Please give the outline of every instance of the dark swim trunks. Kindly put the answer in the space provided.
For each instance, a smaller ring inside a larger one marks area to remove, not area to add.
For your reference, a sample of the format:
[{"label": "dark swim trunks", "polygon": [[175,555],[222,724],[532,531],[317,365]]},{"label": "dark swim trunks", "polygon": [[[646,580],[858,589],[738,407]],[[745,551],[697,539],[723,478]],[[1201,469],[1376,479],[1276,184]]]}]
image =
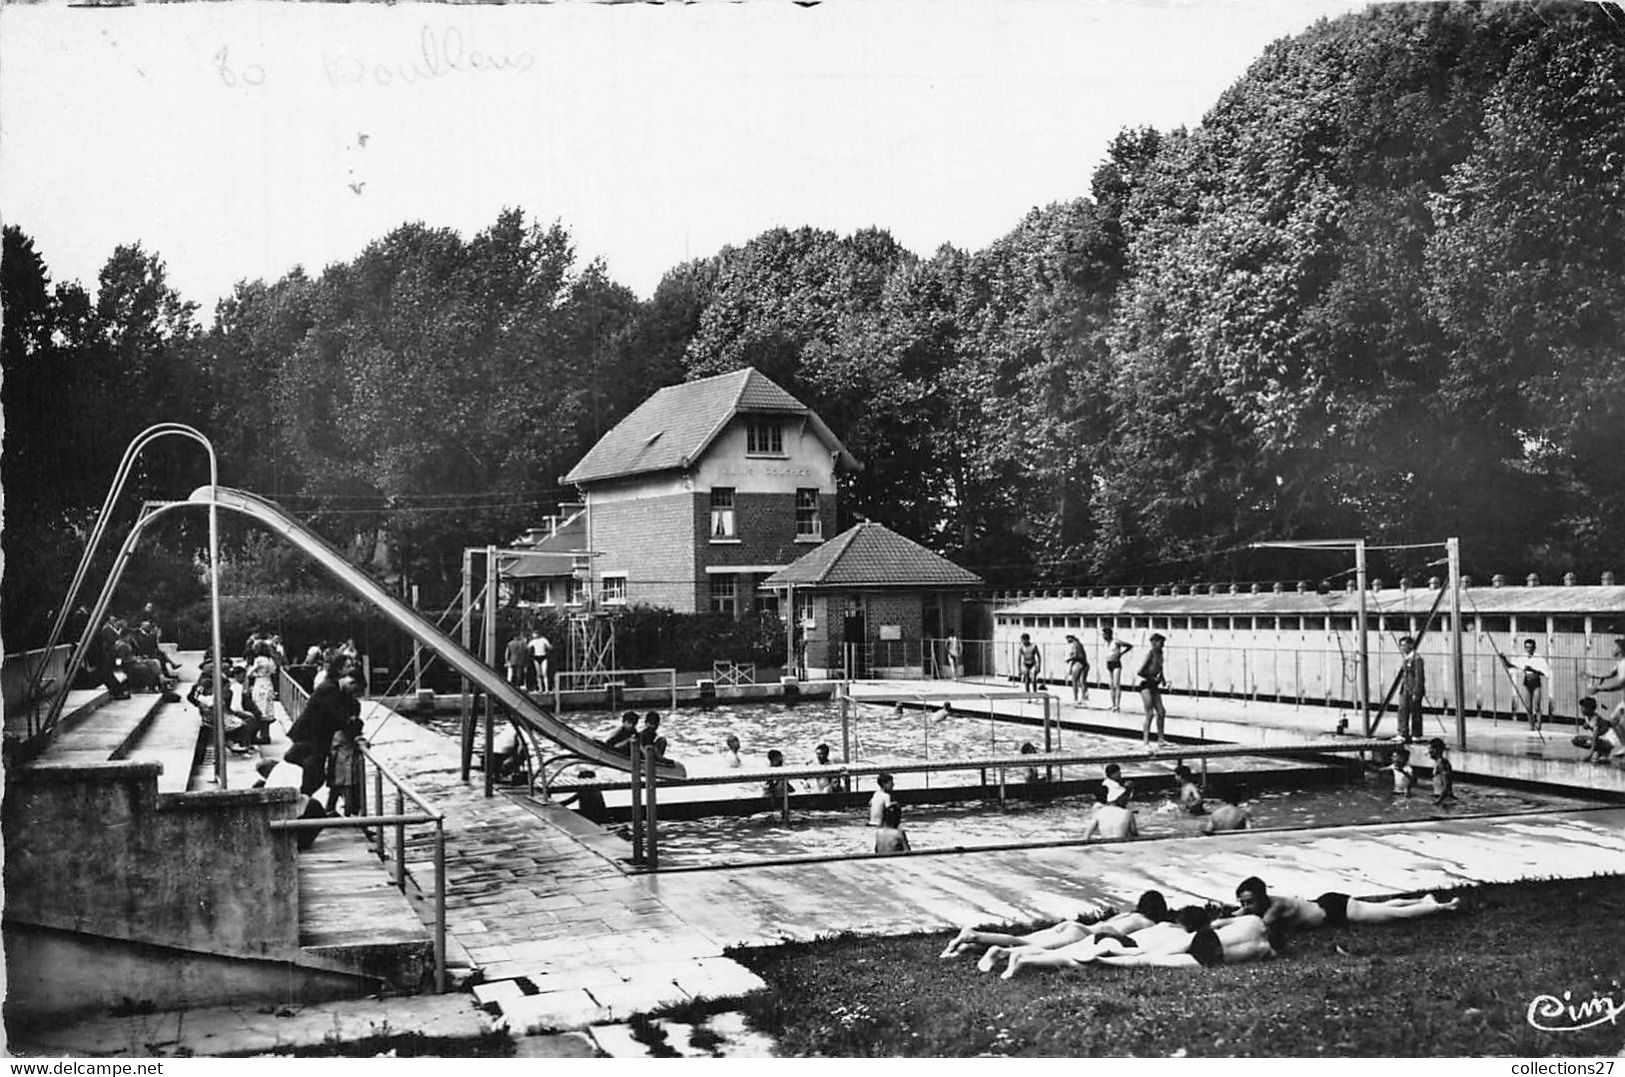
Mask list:
[{"label": "dark swim trunks", "polygon": [[1122,666],[1121,662],[1117,660],[1108,660],[1105,667],[1109,670],[1120,670]]},{"label": "dark swim trunks", "polygon": [[1128,948],[1138,948],[1138,942],[1126,934],[1110,929],[1106,929],[1095,932],[1090,939],[1097,942],[1103,939],[1115,939]]},{"label": "dark swim trunks", "polygon": [[1188,953],[1204,968],[1222,967],[1225,963],[1223,946],[1214,930],[1210,928],[1198,932],[1193,936]]},{"label": "dark swim trunks", "polygon": [[1315,903],[1321,906],[1326,914],[1326,926],[1331,927],[1345,926],[1349,923],[1347,915],[1348,903],[1350,899],[1348,895],[1339,893],[1326,893],[1314,899]]}]

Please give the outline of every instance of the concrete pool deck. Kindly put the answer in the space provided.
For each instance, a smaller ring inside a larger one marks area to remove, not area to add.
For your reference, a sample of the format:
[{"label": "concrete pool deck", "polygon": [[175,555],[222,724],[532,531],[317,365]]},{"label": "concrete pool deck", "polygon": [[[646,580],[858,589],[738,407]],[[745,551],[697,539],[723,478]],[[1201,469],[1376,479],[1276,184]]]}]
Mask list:
[{"label": "concrete pool deck", "polygon": [[[462,996],[469,1014],[479,1017],[480,1005],[519,1037],[521,1055],[595,1050],[618,1056],[642,1053],[624,1024],[630,1014],[692,997],[737,995],[763,987],[755,975],[723,954],[732,945],[764,946],[845,932],[878,935],[950,930],[957,926],[1052,919],[1103,905],[1128,905],[1146,888],[1162,889],[1170,899],[1227,900],[1239,879],[1257,874],[1279,892],[1307,896],[1335,889],[1368,896],[1528,879],[1569,878],[1625,872],[1625,807],[1278,831],[1081,846],[977,850],[651,874],[629,868],[626,842],[551,802],[508,792],[486,799],[480,774],[461,782],[457,742],[386,710],[369,713],[368,732],[377,756],[446,815],[449,947],[474,994]],[[1269,726],[1256,703],[1228,724],[1233,739],[1214,728],[1222,701],[1200,700],[1199,715],[1181,715],[1185,700],[1172,697],[1168,733],[1239,741],[1245,728],[1273,744],[1293,729],[1319,740],[1331,725],[1328,711]],[[1503,728],[1469,738],[1470,753],[1451,752],[1461,770],[1464,756],[1523,748],[1523,730]],[[257,1040],[234,1046],[230,1036],[190,1044],[181,1021],[176,1048],[214,1055],[264,1049]],[[1063,718],[1138,733],[1137,705],[1133,714],[1086,710]],[[409,848],[414,879],[433,878],[427,844]],[[1613,771],[1562,759],[1543,760],[1565,774]],[[758,1053],[766,1048],[739,1033],[736,1053]],[[413,1006],[395,1006],[389,1021],[408,1024]],[[59,1050],[95,1050],[63,1036],[53,1044]],[[1575,755],[1565,734],[1547,738]]]},{"label": "concrete pool deck", "polygon": [[1444,819],[1354,827],[1245,832],[1204,839],[1147,840],[1126,844],[930,853],[662,874],[634,873],[624,862],[626,844],[552,803],[511,793],[486,799],[477,778],[466,786],[457,777],[457,746],[401,717],[380,723],[374,750],[448,814],[451,933],[484,975],[477,994],[500,1010],[514,1031],[594,1028],[620,1023],[630,1011],[697,995],[731,995],[760,986],[754,975],[722,955],[726,947],[771,945],[849,931],[876,935],[952,929],[958,925],[1058,918],[1092,906],[1129,904],[1148,887],[1178,898],[1228,899],[1237,881],[1255,873],[1283,893],[1316,894],[1330,890],[1377,895],[1526,879],[1579,877],[1625,872],[1625,807],[1494,818]]}]

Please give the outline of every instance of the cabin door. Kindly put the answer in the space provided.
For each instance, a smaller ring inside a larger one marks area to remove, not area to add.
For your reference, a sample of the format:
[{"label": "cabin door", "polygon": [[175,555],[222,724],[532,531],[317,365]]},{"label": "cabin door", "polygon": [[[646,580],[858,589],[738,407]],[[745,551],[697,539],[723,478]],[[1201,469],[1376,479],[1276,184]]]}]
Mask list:
[{"label": "cabin door", "polygon": [[848,676],[855,678],[867,677],[869,667],[865,617],[860,606],[848,610],[843,621],[843,640]]}]

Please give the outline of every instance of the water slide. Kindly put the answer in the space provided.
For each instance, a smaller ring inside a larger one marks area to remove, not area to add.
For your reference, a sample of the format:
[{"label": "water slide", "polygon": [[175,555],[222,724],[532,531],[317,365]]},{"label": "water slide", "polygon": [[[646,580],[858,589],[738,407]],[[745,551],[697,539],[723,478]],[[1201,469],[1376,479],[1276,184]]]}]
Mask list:
[{"label": "water slide", "polygon": [[[354,566],[332,546],[282,510],[277,504],[247,492],[223,487],[202,486],[191,493],[189,502],[206,505],[217,497],[220,507],[251,517],[277,533],[317,561],[347,587],[385,614],[394,624],[445,659],[458,673],[479,687],[540,736],[597,765],[624,771],[630,769],[627,753],[611,749],[562,722],[411,607],[394,596]],[[683,778],[687,774],[679,762],[667,761],[656,772],[662,778]]]}]

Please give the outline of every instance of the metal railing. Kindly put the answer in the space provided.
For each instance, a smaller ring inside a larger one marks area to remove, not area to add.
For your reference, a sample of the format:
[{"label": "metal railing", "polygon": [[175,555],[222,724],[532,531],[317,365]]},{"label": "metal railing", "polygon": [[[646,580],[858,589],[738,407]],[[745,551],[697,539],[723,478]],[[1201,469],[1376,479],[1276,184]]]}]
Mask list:
[{"label": "metal railing", "polygon": [[[1333,708],[1358,706],[1358,652],[1352,641],[1326,646],[1318,640],[1286,638],[1260,641],[1249,646],[1171,639],[1165,648],[1164,669],[1169,694]],[[1526,717],[1528,699],[1502,661],[1503,654],[1515,661],[1523,655],[1521,648],[1498,647],[1485,638],[1464,635],[1463,702],[1466,712],[1494,720],[1509,716]],[[1613,663],[1600,647],[1585,649],[1561,640],[1541,652],[1553,674],[1544,690],[1543,717],[1576,714],[1578,699],[1591,691],[1587,673],[1601,673]],[[1455,702],[1447,655],[1439,653],[1440,634],[1432,633],[1421,650],[1428,674],[1425,709],[1453,709]],[[1373,710],[1395,678],[1401,657],[1389,641],[1377,641],[1374,634],[1368,662]],[[1037,639],[1041,655],[1040,681],[1054,686],[1066,683],[1065,645]],[[1013,679],[1017,670],[1015,641],[1003,640],[978,645],[989,651],[985,674]],[[1110,688],[1104,659],[1091,651],[1086,683],[1092,689]],[[1139,644],[1123,660],[1121,688],[1132,696],[1137,690],[1134,674],[1142,650]]]},{"label": "metal railing", "polygon": [[[943,761],[815,765],[758,769],[738,769],[716,774],[691,776],[673,784],[684,787],[732,785],[757,782],[777,790],[769,796],[788,822],[792,797],[791,779],[827,779],[855,789],[853,778],[873,775],[954,771],[982,771],[981,784],[996,786],[1001,803],[1006,799],[1007,772],[1032,774],[1041,766],[1049,773],[1069,766],[1094,768],[1107,763],[1167,761],[1169,753],[1139,748],[1118,751],[1053,752],[1041,754],[1005,755]],[[651,872],[659,872],[657,786],[649,754],[639,752],[634,740],[631,750],[631,816],[633,849],[630,861]],[[1276,745],[1181,745],[1180,758],[1248,757],[1262,755],[1294,757],[1373,752],[1393,747],[1390,741],[1356,737],[1341,737],[1335,739]],[[625,782],[579,782],[573,788],[628,789]],[[987,781],[988,771],[995,773],[996,782]]]},{"label": "metal railing", "polygon": [[[446,946],[446,883],[444,813],[437,810],[373,754],[369,746],[358,742],[356,748],[363,760],[362,799],[358,814],[272,822],[273,829],[362,828],[379,860],[388,866],[392,856],[387,835],[393,830],[393,879],[398,889],[405,895],[408,881],[406,828],[410,826],[433,825],[434,910],[433,937],[435,991],[443,994],[447,987]],[[294,721],[302,713],[311,695],[284,670],[279,671],[282,707]],[[384,813],[386,779],[394,791],[393,812]],[[373,796],[366,796],[366,771],[370,766]],[[408,801],[419,810],[407,812]]]},{"label": "metal railing", "polygon": [[712,660],[712,679],[716,684],[733,686],[756,683],[756,663],[744,663],[727,660]]}]

